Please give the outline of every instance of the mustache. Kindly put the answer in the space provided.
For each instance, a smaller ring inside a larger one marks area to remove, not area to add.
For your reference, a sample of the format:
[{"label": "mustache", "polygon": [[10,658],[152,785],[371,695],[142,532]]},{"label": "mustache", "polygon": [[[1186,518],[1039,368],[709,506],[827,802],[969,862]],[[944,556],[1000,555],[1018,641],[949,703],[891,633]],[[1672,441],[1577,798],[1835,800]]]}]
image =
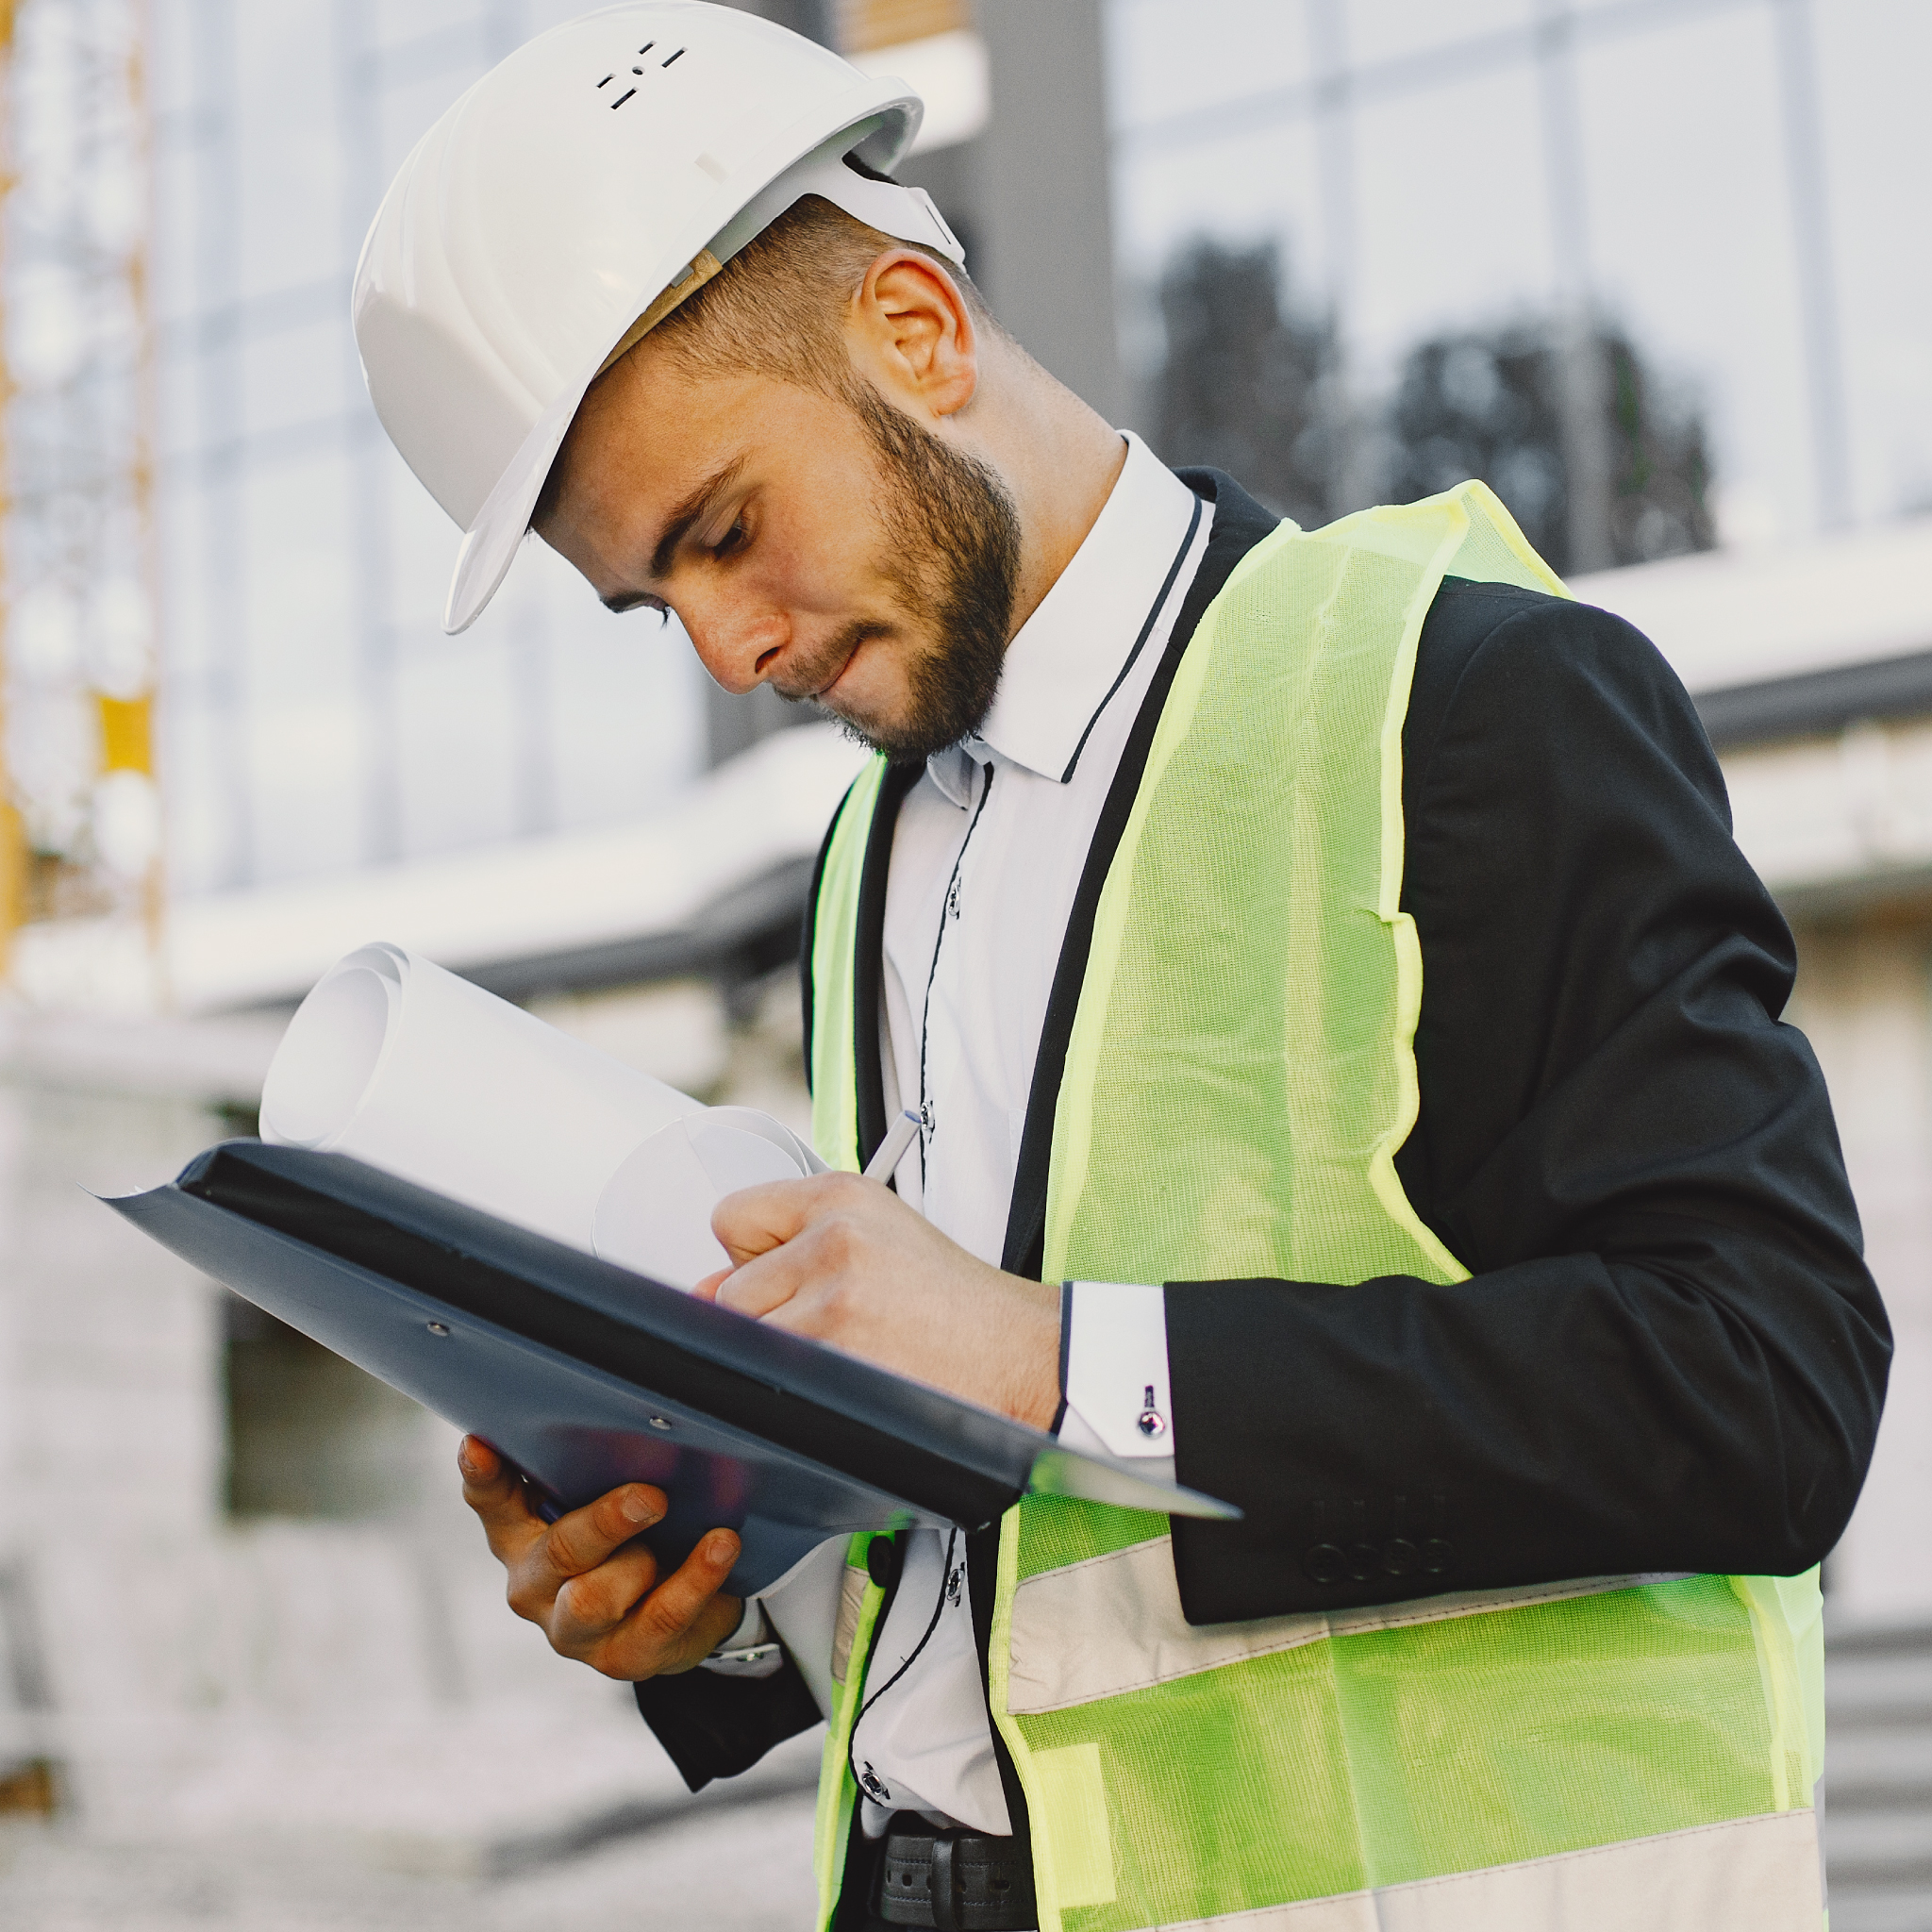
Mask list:
[{"label": "mustache", "polygon": [[782,697],[792,702],[815,701],[830,683],[834,683],[853,656],[864,643],[895,635],[893,625],[877,620],[858,619],[847,624],[804,664],[783,681],[774,678],[771,682]]}]

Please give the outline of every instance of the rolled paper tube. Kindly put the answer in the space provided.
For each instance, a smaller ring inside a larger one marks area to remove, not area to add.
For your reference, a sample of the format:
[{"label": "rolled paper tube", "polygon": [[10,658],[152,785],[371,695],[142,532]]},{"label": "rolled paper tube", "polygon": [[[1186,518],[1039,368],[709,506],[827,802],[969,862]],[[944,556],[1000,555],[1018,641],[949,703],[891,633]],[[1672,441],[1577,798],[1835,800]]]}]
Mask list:
[{"label": "rolled paper tube", "polygon": [[[597,1207],[613,1174],[640,1146],[674,1123],[707,1111],[691,1097],[575,1040],[404,948],[381,942],[359,948],[328,971],[298,1008],[271,1064],[262,1097],[262,1138],[273,1142],[344,1154],[573,1246],[594,1253]],[[701,1208],[707,1230],[711,1201]]]}]

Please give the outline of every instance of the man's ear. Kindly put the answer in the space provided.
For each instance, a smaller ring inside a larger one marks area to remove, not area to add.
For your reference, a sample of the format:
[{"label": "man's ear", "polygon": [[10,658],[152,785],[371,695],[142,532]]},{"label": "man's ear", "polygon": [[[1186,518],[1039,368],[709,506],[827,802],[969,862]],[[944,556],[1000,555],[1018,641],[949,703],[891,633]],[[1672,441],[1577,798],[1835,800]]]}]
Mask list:
[{"label": "man's ear", "polygon": [[855,358],[882,392],[917,416],[939,418],[953,415],[971,402],[977,387],[979,344],[973,312],[958,286],[935,259],[913,249],[894,248],[874,258],[855,298],[851,320]]}]

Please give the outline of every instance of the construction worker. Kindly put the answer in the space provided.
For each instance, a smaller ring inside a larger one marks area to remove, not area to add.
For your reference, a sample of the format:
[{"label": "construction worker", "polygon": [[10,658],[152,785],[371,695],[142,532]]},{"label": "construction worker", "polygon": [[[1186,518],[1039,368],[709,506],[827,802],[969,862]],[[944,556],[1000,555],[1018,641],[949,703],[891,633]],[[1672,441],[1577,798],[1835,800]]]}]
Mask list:
[{"label": "construction worker", "polygon": [[[464,531],[446,624],[470,624],[533,528],[616,610],[674,610],[718,682],[815,702],[876,750],[832,824],[813,885],[804,984],[817,1145],[839,1173],[728,1197],[714,1224],[734,1265],[701,1292],[1241,1505],[1233,1526],[1032,1498],[992,1529],[834,1543],[752,1603],[724,1592],[737,1540],[721,1528],[668,1576],[638,1540],[666,1499],[634,1485],[546,1525],[486,1444],[464,1443],[466,1493],[509,1574],[510,1603],[559,1649],[622,1679],[693,1789],[826,1717],[817,1857],[822,1926],[1793,1932],[1821,1923],[1819,1561],[1842,1532],[1870,1457],[1890,1350],[1816,1062],[1778,1016],[1793,981],[1790,933],[1731,840],[1721,774],[1684,691],[1641,636],[1573,600],[1480,484],[1302,533],[1215,472],[1172,472],[1040,369],[990,314],[930,202],[888,178],[918,119],[915,99],[750,16],[699,4],[611,7],[523,46],[428,131],[383,204],[358,272],[356,323],[375,405],[403,455]],[[889,1188],[858,1174],[902,1108],[924,1128]]]}]

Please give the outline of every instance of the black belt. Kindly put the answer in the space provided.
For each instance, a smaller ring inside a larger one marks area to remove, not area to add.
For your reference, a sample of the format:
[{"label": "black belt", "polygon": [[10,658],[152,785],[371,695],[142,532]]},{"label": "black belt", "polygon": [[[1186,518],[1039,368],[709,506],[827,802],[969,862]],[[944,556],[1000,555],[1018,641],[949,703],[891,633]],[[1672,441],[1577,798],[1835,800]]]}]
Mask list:
[{"label": "black belt", "polygon": [[880,1874],[878,1913],[886,1924],[935,1928],[935,1932],[1030,1932],[1038,1924],[1029,1846],[1024,1840],[978,1835],[962,1830],[903,1830],[895,1827],[888,1831]]}]

